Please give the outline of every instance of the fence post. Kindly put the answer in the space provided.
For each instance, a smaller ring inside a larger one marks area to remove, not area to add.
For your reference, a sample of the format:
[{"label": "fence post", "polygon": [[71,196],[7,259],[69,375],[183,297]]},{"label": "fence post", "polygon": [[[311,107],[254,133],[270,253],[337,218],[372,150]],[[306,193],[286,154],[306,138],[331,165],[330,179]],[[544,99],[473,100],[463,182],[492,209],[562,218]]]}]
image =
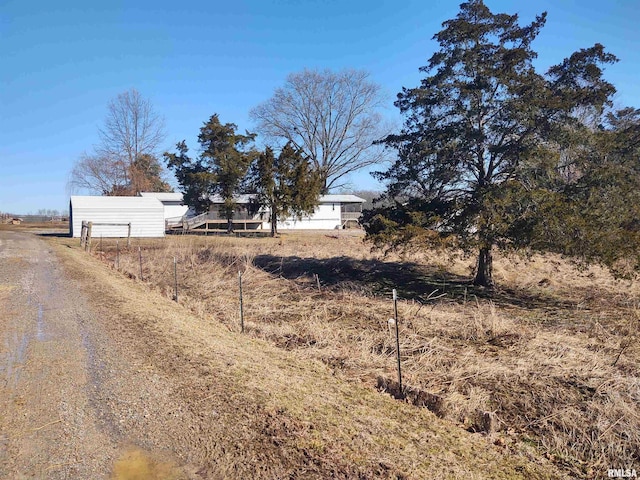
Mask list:
[{"label": "fence post", "polygon": [[87,225],[87,238],[85,242],[85,251],[91,251],[91,245],[92,227],[93,223],[89,221]]},{"label": "fence post", "polygon": [[116,243],[116,260],[115,262],[116,270],[119,270],[119,240],[117,240]]},{"label": "fence post", "polygon": [[239,295],[240,315],[241,333],[244,333],[244,322],[243,301],[242,276],[242,275],[240,271],[238,272],[239,288]]},{"label": "fence post", "polygon": [[397,362],[397,366],[399,389],[400,398],[404,398],[403,388],[402,384],[401,363],[400,351],[399,336],[398,314],[397,303],[397,293],[396,289],[393,289],[394,314],[395,320],[396,346]]},{"label": "fence post", "polygon": [[178,302],[178,291],[177,272],[177,260],[175,256],[174,257],[174,280],[175,294],[174,298],[176,302],[177,304]]},{"label": "fence post", "polygon": [[131,232],[131,222],[129,222],[128,225],[128,229],[127,244],[127,248],[131,247],[130,246]]},{"label": "fence post", "polygon": [[81,226],[80,246],[85,248],[86,237],[87,227],[87,223],[86,221],[82,221]]},{"label": "fence post", "polygon": [[141,281],[144,281],[143,276],[142,258],[141,253],[141,249],[140,245],[138,249],[139,251],[139,261],[140,273],[140,277]]}]

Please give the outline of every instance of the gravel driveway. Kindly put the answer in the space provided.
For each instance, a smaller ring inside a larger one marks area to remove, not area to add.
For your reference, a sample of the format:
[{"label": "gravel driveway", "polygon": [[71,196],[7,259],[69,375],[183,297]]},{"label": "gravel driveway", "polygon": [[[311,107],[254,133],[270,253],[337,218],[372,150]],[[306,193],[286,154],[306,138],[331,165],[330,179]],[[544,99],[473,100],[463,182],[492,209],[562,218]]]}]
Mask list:
[{"label": "gravel driveway", "polygon": [[179,478],[188,475],[173,468],[168,460],[173,447],[161,443],[171,436],[152,435],[142,447],[166,452],[152,456],[140,449],[145,436],[134,425],[149,414],[149,401],[157,408],[167,408],[166,392],[173,388],[157,376],[137,374],[140,370],[109,336],[79,288],[78,281],[66,276],[49,244],[34,234],[0,230],[0,478],[15,479],[29,478],[68,479],[130,478],[126,469],[141,471],[147,477]]}]

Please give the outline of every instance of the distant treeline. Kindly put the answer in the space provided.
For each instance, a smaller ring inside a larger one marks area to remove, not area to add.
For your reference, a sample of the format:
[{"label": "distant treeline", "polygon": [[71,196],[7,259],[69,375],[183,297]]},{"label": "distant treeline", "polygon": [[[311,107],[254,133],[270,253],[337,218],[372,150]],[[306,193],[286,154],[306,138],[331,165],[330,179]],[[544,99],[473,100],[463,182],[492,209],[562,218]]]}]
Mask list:
[{"label": "distant treeline", "polygon": [[61,222],[70,220],[68,214],[46,215],[20,215],[5,213],[0,213],[0,219],[3,221],[7,221],[13,219],[18,219],[26,223],[34,223],[57,222]]}]

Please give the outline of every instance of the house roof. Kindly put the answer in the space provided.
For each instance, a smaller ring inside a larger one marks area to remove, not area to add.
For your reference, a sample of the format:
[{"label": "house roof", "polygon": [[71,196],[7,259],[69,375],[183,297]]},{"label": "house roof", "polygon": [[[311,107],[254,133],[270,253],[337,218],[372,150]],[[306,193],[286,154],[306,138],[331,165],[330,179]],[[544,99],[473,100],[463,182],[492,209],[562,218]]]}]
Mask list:
[{"label": "house roof", "polygon": [[162,202],[166,201],[169,202],[178,202],[183,200],[183,194],[179,192],[140,192],[140,197],[147,197],[156,198]]},{"label": "house roof", "polygon": [[163,209],[162,203],[157,198],[149,197],[117,196],[71,196],[70,200],[72,208],[89,208],[98,209],[102,208],[119,209]]},{"label": "house roof", "polygon": [[[319,203],[364,203],[366,200],[355,195],[345,194],[339,194],[335,195],[322,195],[319,199]],[[250,203],[248,202],[257,195],[253,194],[242,194],[234,197],[236,203],[243,204]],[[223,203],[223,198],[219,195],[214,195],[210,197],[211,202],[216,204]]]},{"label": "house roof", "polygon": [[[250,199],[254,199],[258,196],[255,194],[241,194],[234,196],[234,201],[239,204],[244,204],[249,203]],[[220,204],[224,202],[223,197],[217,194],[210,197],[211,202],[215,204]]]},{"label": "house roof", "polygon": [[[349,194],[330,194],[320,196],[319,203],[365,203],[366,200],[355,195]],[[141,192],[140,197],[155,198],[161,201],[174,202],[183,200],[183,194],[179,192]],[[249,203],[250,199],[255,198],[255,194],[242,194],[237,196],[233,199],[239,204]],[[213,195],[210,198],[213,203],[222,203],[224,199],[219,195]]]},{"label": "house roof", "polygon": [[362,198],[355,195],[347,194],[336,194],[334,195],[323,195],[319,198],[320,203],[364,203],[367,201]]}]

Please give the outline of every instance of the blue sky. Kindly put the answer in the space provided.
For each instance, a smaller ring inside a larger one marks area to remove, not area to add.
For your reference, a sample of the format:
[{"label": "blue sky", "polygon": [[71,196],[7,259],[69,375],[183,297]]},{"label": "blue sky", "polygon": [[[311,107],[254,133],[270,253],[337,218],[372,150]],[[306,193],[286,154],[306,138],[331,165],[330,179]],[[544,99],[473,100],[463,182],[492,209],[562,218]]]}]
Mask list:
[{"label": "blue sky", "polygon": [[[289,73],[308,68],[365,68],[388,95],[387,117],[401,123],[392,101],[403,86],[416,87],[421,77],[418,70],[438,47],[431,38],[441,27],[441,23],[457,14],[460,1],[429,2],[424,0],[388,1],[311,0],[155,1],[115,0],[102,2],[5,0],[0,2],[0,211],[25,214],[42,208],[65,209],[68,203],[67,178],[75,160],[98,142],[97,129],[103,123],[108,102],[122,92],[135,87],[165,117],[168,135],[164,149],[170,149],[183,138],[194,151],[200,125],[215,112],[223,122],[235,122],[241,130],[253,128],[247,113],[254,106],[269,98]],[[606,2],[563,0],[529,2],[485,0],[493,12],[519,13],[522,23],[531,21],[538,12],[548,11],[548,22],[533,46],[539,52],[538,67],[543,70],[579,49],[599,42],[621,59],[618,64],[608,67],[605,76],[617,86],[616,105],[638,107],[640,60],[640,1],[632,0]],[[352,177],[354,188],[375,188],[376,184],[366,172]]]}]

